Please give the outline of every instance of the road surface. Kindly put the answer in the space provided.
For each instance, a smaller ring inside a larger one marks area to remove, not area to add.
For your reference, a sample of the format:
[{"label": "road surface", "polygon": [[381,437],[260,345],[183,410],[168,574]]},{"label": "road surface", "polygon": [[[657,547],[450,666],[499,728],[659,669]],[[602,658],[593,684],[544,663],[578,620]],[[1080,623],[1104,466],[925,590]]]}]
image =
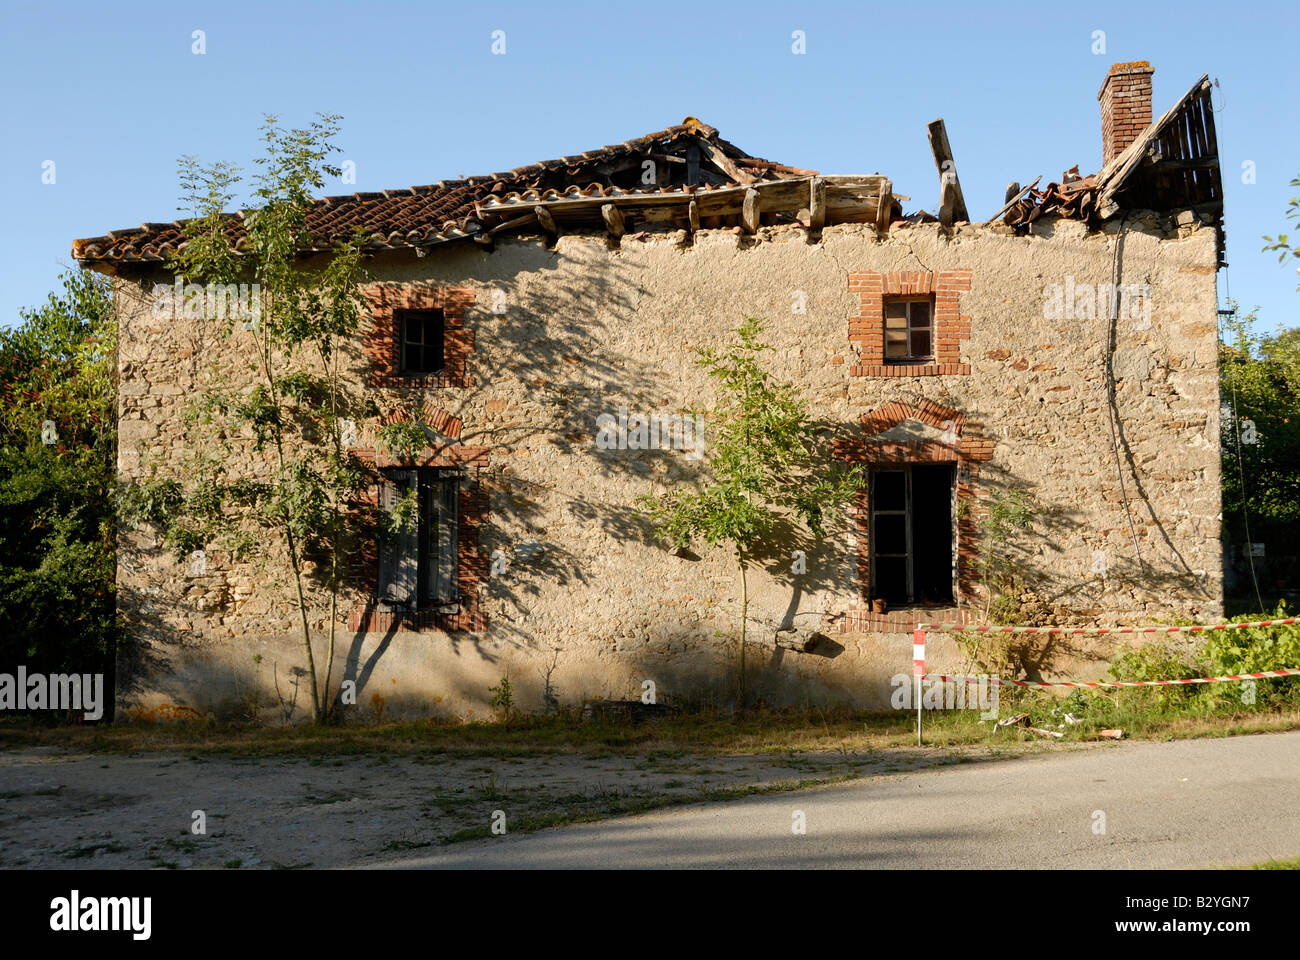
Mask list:
[{"label": "road surface", "polygon": [[[413,868],[1044,868],[1184,868],[1237,866],[1300,855],[1300,731],[1220,739],[1125,743],[1004,761],[987,761],[867,779],[810,790],[705,805],[451,845],[385,862],[383,866]],[[795,833],[801,814],[805,833]]]}]

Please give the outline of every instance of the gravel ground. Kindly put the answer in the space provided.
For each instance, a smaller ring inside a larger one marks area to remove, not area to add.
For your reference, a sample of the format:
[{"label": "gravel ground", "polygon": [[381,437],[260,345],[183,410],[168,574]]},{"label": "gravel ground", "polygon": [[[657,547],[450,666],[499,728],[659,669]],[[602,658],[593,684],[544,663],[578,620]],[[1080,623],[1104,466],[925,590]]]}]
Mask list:
[{"label": "gravel ground", "polygon": [[[513,834],[547,816],[621,814],[657,797],[703,799],[710,791],[763,789],[850,776],[872,776],[987,757],[988,749],[806,753],[704,757],[673,753],[613,757],[555,754],[530,757],[452,757],[442,754],[394,758],[370,755],[312,758],[206,756],[180,753],[68,754],[47,747],[0,752],[0,868],[213,868],[360,867],[381,865],[419,848],[440,846],[457,833],[490,828],[495,810],[503,811],[507,830]],[[206,833],[192,832],[196,810],[204,813]]]}]

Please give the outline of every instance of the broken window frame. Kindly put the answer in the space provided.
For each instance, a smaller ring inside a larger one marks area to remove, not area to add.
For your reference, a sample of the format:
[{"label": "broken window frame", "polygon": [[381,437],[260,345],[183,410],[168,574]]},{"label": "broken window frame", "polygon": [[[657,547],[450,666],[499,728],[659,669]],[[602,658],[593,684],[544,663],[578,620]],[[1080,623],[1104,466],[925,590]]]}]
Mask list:
[{"label": "broken window frame", "polygon": [[[885,363],[913,363],[919,361],[932,361],[935,356],[935,301],[933,296],[886,297],[883,307],[883,357]],[[890,355],[891,335],[897,336],[901,333],[903,337],[902,343],[905,353]],[[925,335],[928,348],[925,352],[916,352],[917,338],[921,333]],[[890,317],[891,308],[902,305],[903,317]],[[919,322],[916,315],[921,304],[925,306],[926,320]],[[891,320],[904,319],[903,326],[891,326]]]},{"label": "broken window frame", "polygon": [[[441,374],[446,369],[446,325],[443,311],[435,309],[400,309],[394,311],[394,320],[397,328],[399,357],[398,368],[399,375],[417,377]],[[411,336],[417,326],[419,337]]]},{"label": "broken window frame", "polygon": [[442,468],[384,469],[380,486],[379,507],[390,514],[401,498],[415,490],[418,504],[416,528],[379,535],[376,599],[387,609],[416,610],[459,603],[458,580],[459,493],[461,478],[459,471]]}]

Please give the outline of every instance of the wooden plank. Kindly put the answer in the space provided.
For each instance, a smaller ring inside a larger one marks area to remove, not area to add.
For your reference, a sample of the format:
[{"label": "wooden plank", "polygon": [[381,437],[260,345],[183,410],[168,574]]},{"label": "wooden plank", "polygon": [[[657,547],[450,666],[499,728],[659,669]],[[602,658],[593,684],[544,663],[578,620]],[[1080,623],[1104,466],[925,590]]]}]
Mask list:
[{"label": "wooden plank", "polygon": [[751,187],[745,191],[741,213],[742,225],[746,233],[752,234],[756,232],[760,223],[759,192]]},{"label": "wooden plank", "polygon": [[985,223],[986,226],[1002,218],[1011,208],[1015,204],[1025,195],[1031,190],[1034,189],[1041,179],[1041,174],[1035,180],[1025,187],[1019,190],[1015,195],[1010,197],[1004,205],[991,217]]},{"label": "wooden plank", "polygon": [[[587,214],[595,218],[601,206],[612,202],[624,209],[637,210],[649,207],[685,205],[693,198],[699,203],[701,216],[712,215],[720,207],[729,207],[732,213],[738,210],[747,190],[752,189],[759,193],[761,212],[794,211],[806,205],[809,195],[809,178],[794,178],[785,180],[757,182],[749,186],[739,186],[689,192],[630,193],[542,200],[520,200],[482,204],[481,216],[519,217],[532,218],[535,207],[545,205],[559,224],[575,214]],[[827,183],[826,191],[828,207],[851,205],[861,200],[873,201],[878,192],[877,178],[866,177],[858,179],[840,178],[840,184]]]},{"label": "wooden plank", "polygon": [[1217,155],[1217,142],[1211,96],[1209,84],[1207,82],[1198,98],[1202,105],[1202,115],[1204,122],[1204,128],[1207,140],[1207,153]]},{"label": "wooden plank", "polygon": [[[1218,156],[1210,149],[1207,129],[1207,121],[1205,111],[1205,101],[1198,97],[1195,102],[1196,128],[1200,146],[1200,153],[1202,157]],[[1200,186],[1199,199],[1209,199],[1213,197],[1214,191],[1215,171],[1197,173],[1197,179]]]},{"label": "wooden plank", "polygon": [[[1203,126],[1201,98],[1195,98],[1189,106],[1187,113],[1192,140],[1193,154],[1198,158],[1207,158],[1209,153]],[[1193,190],[1192,198],[1194,202],[1202,202],[1212,189],[1213,172],[1202,169],[1194,170],[1189,175]]]},{"label": "wooden plank", "polygon": [[892,183],[887,179],[882,182],[880,189],[876,219],[876,228],[878,233],[882,235],[888,233],[892,206]]},{"label": "wooden plank", "polygon": [[697,142],[701,150],[711,163],[737,183],[742,184],[749,184],[754,182],[757,178],[741,169],[720,149],[707,139],[699,138]]},{"label": "wooden plank", "polygon": [[866,223],[875,224],[880,206],[879,198],[858,202],[850,205],[833,205],[828,202],[826,224],[855,223]]},{"label": "wooden plank", "polygon": [[826,182],[820,178],[813,178],[809,183],[809,198],[810,228],[818,231],[824,227],[826,219]]},{"label": "wooden plank", "polygon": [[837,206],[850,205],[864,201],[873,201],[879,197],[881,184],[828,184],[825,189],[826,199],[829,206]]},{"label": "wooden plank", "polygon": [[[761,212],[794,211],[806,205],[809,194],[809,188],[807,179],[782,181],[772,181],[755,183],[750,187],[758,192]],[[732,188],[743,196],[744,187]]]},{"label": "wooden plank", "polygon": [[624,216],[617,206],[612,203],[605,203],[600,208],[600,212],[609,233],[616,239],[621,238],[625,231]]},{"label": "wooden plank", "polygon": [[[746,198],[751,191],[756,194],[756,214],[781,212],[793,214],[810,203],[812,178],[757,182],[751,185],[690,192],[680,191],[647,194],[623,193],[607,196],[580,197],[542,201],[532,200],[483,205],[481,216],[504,218],[487,232],[491,235],[542,222],[542,216],[549,216],[558,234],[561,227],[583,225],[599,226],[606,223],[602,208],[610,206],[625,212],[633,212],[656,222],[681,221],[689,218],[692,204],[699,219],[737,216],[742,214]],[[879,178],[869,177],[864,182],[841,178],[839,184],[824,184],[826,222],[874,222],[879,212]],[[540,217],[537,211],[543,207],[546,212]]]},{"label": "wooden plank", "polygon": [[820,179],[824,180],[829,186],[848,184],[863,185],[877,188],[887,179],[884,175],[875,174],[871,175],[821,175]]},{"label": "wooden plank", "polygon": [[558,231],[556,223],[550,211],[544,206],[538,206],[535,209],[537,219],[542,228],[549,234],[553,236],[558,236]]},{"label": "wooden plank", "polygon": [[680,223],[686,213],[685,205],[678,207],[652,207],[638,212],[638,221],[646,223]]},{"label": "wooden plank", "polygon": [[700,228],[700,221],[699,208],[696,201],[693,198],[688,205],[688,219],[689,227],[692,233],[698,232]]},{"label": "wooden plank", "polygon": [[1193,138],[1192,148],[1194,156],[1201,157],[1208,155],[1209,151],[1205,138],[1202,120],[1201,100],[1196,97],[1189,106],[1188,114],[1189,126]]},{"label": "wooden plank", "polygon": [[492,238],[496,233],[533,223],[536,219],[533,213],[529,213],[512,219],[499,224],[495,226],[484,235],[475,235],[475,239],[481,242],[490,242]]},{"label": "wooden plank", "polygon": [[945,179],[941,183],[940,199],[938,213],[939,222],[946,226],[951,226],[956,220],[955,212],[960,202],[956,185],[949,179]]},{"label": "wooden plank", "polygon": [[[958,221],[970,221],[957,174],[955,164],[944,121],[940,118],[929,124],[927,130],[933,156],[941,178],[941,199],[939,220],[947,226]],[[950,201],[946,212],[942,201],[946,191]],[[951,189],[945,191],[944,187],[949,185]]]},{"label": "wooden plank", "polygon": [[1217,156],[1204,156],[1183,159],[1175,158],[1165,159],[1159,162],[1159,166],[1171,170],[1193,170],[1211,168],[1219,166],[1219,160]]}]

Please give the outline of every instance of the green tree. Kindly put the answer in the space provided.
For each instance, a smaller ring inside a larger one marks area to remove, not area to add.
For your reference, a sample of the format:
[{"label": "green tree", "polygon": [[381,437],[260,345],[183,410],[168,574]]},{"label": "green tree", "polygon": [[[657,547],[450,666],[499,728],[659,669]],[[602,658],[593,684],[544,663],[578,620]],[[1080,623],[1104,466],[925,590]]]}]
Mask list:
[{"label": "green tree", "polygon": [[1300,329],[1284,329],[1271,336],[1259,336],[1253,331],[1254,313],[1225,320],[1221,334],[1221,396],[1227,416],[1222,419],[1223,503],[1225,519],[1244,541],[1244,517],[1248,517],[1255,537],[1266,531],[1276,535],[1288,529],[1300,533]]},{"label": "green tree", "polygon": [[818,538],[822,537],[827,516],[854,496],[863,483],[861,468],[842,468],[819,457],[806,405],[791,386],[774,381],[759,363],[762,352],[772,348],[758,339],[765,327],[760,319],[750,316],[737,328],[737,341],[721,352],[708,347],[697,348],[695,361],[715,379],[720,390],[720,401],[706,419],[709,440],[700,489],[678,490],[638,497],[636,502],[664,539],[680,550],[699,539],[711,548],[727,543],[734,551],[740,581],[741,603],[737,644],[739,709],[745,708],[745,649],[749,603],[748,570],[755,560],[777,548],[782,524],[792,516]]},{"label": "green tree", "polygon": [[[1269,243],[1263,248],[1265,252],[1277,251],[1279,255],[1279,263],[1284,263],[1289,259],[1295,259],[1300,258],[1300,245],[1286,234],[1280,234],[1275,237],[1267,236],[1263,237]],[[1300,197],[1291,197],[1285,215],[1288,220],[1292,220],[1300,224]],[[1289,182],[1291,186],[1300,187],[1300,176]],[[1300,267],[1296,270],[1300,274]]]},{"label": "green tree", "polygon": [[[273,116],[266,118],[251,211],[244,214],[246,241],[236,250],[226,229],[229,215],[223,214],[240,179],[237,168],[223,162],[204,168],[191,158],[182,159],[181,178],[184,195],[195,215],[185,226],[187,242],[169,266],[190,281],[209,284],[256,283],[260,310],[250,319],[225,318],[224,337],[249,339],[256,359],[254,377],[244,384],[216,384],[197,395],[190,417],[196,429],[206,429],[216,452],[191,464],[173,496],[154,498],[166,509],[167,541],[180,558],[210,545],[229,550],[237,561],[258,553],[283,557],[293,585],[315,723],[327,722],[333,713],[332,677],[339,594],[346,584],[346,561],[367,518],[349,510],[369,482],[370,473],[343,445],[344,420],[368,414],[347,397],[343,347],[355,339],[361,315],[360,285],[366,277],[359,237],[333,242],[326,254],[309,262],[301,252],[324,247],[331,240],[310,236],[306,214],[326,176],[339,176],[340,170],[328,162],[339,118],[324,114],[305,128],[283,130]],[[319,667],[311,621],[315,613],[328,622],[323,670]],[[227,469],[232,446],[247,468]],[[314,601],[312,585],[328,596]]]},{"label": "green tree", "polygon": [[[1255,333],[1255,312],[1239,317],[1232,301],[1233,315],[1223,321],[1220,332],[1220,362],[1222,501],[1225,539],[1230,543],[1271,542],[1278,546],[1295,542],[1300,535],[1300,329],[1283,329],[1268,337]],[[1257,581],[1253,564],[1248,589],[1262,609],[1271,583]]]},{"label": "green tree", "polygon": [[20,311],[21,323],[0,331],[0,618],[6,626],[0,636],[0,668],[8,671],[20,664],[41,672],[111,672],[117,632],[115,608],[115,524],[111,496],[115,471],[116,325],[110,285],[101,275],[77,272],[61,276],[63,287],[38,308]]}]

